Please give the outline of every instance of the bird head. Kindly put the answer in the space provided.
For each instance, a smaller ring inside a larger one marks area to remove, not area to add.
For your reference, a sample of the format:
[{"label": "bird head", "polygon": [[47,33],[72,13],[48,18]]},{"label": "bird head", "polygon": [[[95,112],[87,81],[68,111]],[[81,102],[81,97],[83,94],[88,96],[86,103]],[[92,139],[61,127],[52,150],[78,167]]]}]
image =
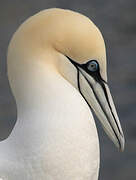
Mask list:
[{"label": "bird head", "polygon": [[[14,45],[18,44],[18,50],[23,49],[23,54],[27,54],[30,56],[29,52],[29,48],[31,48],[31,52],[38,53],[44,52],[46,61],[49,61],[46,55],[50,53],[54,58],[49,58],[50,60],[53,59],[54,63],[48,62],[55,65],[58,72],[77,89],[88,105],[93,110],[100,121],[104,129],[107,134],[117,147],[123,150],[124,148],[124,137],[117,113],[110,92],[107,80],[106,57],[105,44],[101,33],[94,23],[87,17],[79,13],[68,10],[58,9],[55,8],[43,11],[32,17],[25,22],[14,35],[9,48],[9,52]],[[22,44],[26,46],[27,48],[22,48]]]}]

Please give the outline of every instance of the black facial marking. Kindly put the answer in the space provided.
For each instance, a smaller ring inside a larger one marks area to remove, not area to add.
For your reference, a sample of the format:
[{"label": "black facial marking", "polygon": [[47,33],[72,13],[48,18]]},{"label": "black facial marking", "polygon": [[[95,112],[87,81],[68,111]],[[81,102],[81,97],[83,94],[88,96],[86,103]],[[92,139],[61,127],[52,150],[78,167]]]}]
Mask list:
[{"label": "black facial marking", "polygon": [[[100,68],[98,62],[95,60],[91,60],[84,64],[81,64],[77,63],[67,56],[66,56],[70,61],[76,68],[80,67],[81,68],[90,75],[98,82],[103,81],[101,82],[105,82],[106,84],[108,83],[104,81],[106,80],[103,80],[100,74]],[[92,66],[94,67],[89,67]]]},{"label": "black facial marking", "polygon": [[79,69],[77,69],[77,83],[79,92],[81,93],[80,85],[79,78],[80,78],[79,75],[80,77]]},{"label": "black facial marking", "polygon": [[109,100],[106,88],[104,84],[105,83],[100,83],[100,84],[103,89],[106,99],[110,109],[112,115],[114,119],[118,129],[121,135],[123,136],[121,132],[115,117],[111,106]]},{"label": "black facial marking", "polygon": [[91,110],[94,110],[92,108],[84,96],[81,90],[80,85],[80,81],[79,83],[80,79],[80,75],[78,67],[77,69],[77,77],[78,89],[80,93],[88,105]]},{"label": "black facial marking", "polygon": [[[84,77],[88,83],[92,90],[96,99],[100,106],[108,121],[115,135],[118,140],[120,146],[121,148],[121,146],[118,136],[111,123],[106,112],[103,107],[95,91],[93,87],[86,77],[85,77],[83,73],[81,72]],[[112,114],[116,124],[121,135],[120,129],[117,122],[112,110],[111,106],[109,102],[107,93],[104,83],[103,82],[99,84],[102,86],[102,87],[104,91],[106,98],[107,101],[110,108],[110,110]],[[82,95],[84,94],[81,94],[89,106],[90,107],[91,107],[84,96]],[[94,109],[92,108],[91,108],[92,110]],[[80,91],[81,93],[81,90]]]},{"label": "black facial marking", "polygon": [[108,116],[97,96],[97,94],[95,92],[93,87],[88,80],[84,75],[79,69],[79,67],[81,68],[90,75],[100,84],[103,89],[105,96],[111,112],[116,124],[121,135],[122,135],[122,134],[119,127],[113,112],[109,101],[107,92],[105,87],[105,83],[106,84],[108,83],[104,80],[102,78],[100,74],[100,68],[98,62],[95,60],[88,61],[87,63],[83,64],[79,64],[77,63],[67,56],[66,56],[75,67],[76,67],[77,71],[77,75],[78,87],[79,91],[83,97],[90,108],[92,110],[93,110],[91,106],[89,104],[84,96],[81,91],[79,79],[80,73],[78,72],[81,72],[84,77],[85,78],[92,89],[95,97],[99,103],[101,108],[102,108],[102,110],[107,118],[108,121],[111,126],[112,129],[115,135],[118,140],[120,147],[121,145],[119,139],[116,133],[116,132],[112,126],[110,120],[109,122]]}]

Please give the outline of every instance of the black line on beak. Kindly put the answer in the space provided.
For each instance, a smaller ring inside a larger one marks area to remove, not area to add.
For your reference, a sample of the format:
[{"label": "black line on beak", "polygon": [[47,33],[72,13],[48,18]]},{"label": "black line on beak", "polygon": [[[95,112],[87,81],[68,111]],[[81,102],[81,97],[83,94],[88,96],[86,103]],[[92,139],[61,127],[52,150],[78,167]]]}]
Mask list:
[{"label": "black line on beak", "polygon": [[[99,63],[98,66],[98,70],[96,72],[92,72],[88,70],[86,66],[87,66],[88,63],[82,64],[77,63],[67,56],[66,56],[73,65],[77,68],[81,67],[80,68],[82,69],[91,76],[99,83],[101,81],[105,83],[106,84],[108,83],[101,77],[100,72]],[[94,61],[98,62],[95,60],[94,60]]]},{"label": "black line on beak", "polygon": [[81,91],[79,79],[80,79],[80,73],[78,67],[75,66],[77,70],[77,78],[78,88],[80,93],[84,99],[91,110],[92,112],[93,109],[92,108],[86,99]]},{"label": "black line on beak", "polygon": [[114,114],[112,110],[112,108],[110,104],[108,96],[107,91],[103,82],[98,83],[100,84],[103,89],[106,99],[110,109],[112,115],[115,121],[115,122],[120,134],[123,136],[121,132],[115,117]]},{"label": "black line on beak", "polygon": [[80,73],[83,75],[86,80],[93,91],[94,95],[100,106],[108,121],[117,139],[119,143],[120,148],[121,148],[121,144],[116,132],[113,127],[111,123],[108,118],[108,116],[101,103],[97,95],[94,90],[93,86],[91,84],[81,71],[79,69],[79,67],[83,69],[83,70],[91,76],[96,80],[96,82],[100,84],[103,90],[108,104],[112,115],[115,121],[115,122],[120,134],[123,136],[121,132],[115,117],[113,112],[112,109],[112,108],[109,101],[108,96],[104,83],[107,84],[109,84],[104,80],[103,80],[101,76],[99,71],[95,73],[91,74],[88,71],[86,72],[86,70],[84,66],[86,65],[84,64],[79,64],[74,61],[67,56],[66,56],[75,67],[76,67],[77,71],[77,78],[78,88],[80,93],[85,100],[91,110],[93,110],[93,109],[88,102],[84,96],[81,91],[79,79],[80,77]]},{"label": "black line on beak", "polygon": [[[112,125],[111,122],[110,122],[107,114],[102,105],[92,85],[91,84],[81,71],[80,72],[82,74],[88,83],[91,89],[93,90],[94,95],[98,103],[98,102],[104,114],[104,113],[119,143],[120,148],[121,147],[121,144],[117,134]],[[87,100],[86,100],[87,104],[88,104]],[[116,119],[115,121],[117,125]],[[120,132],[120,129],[119,129],[119,132]],[[90,107],[90,104],[89,107]],[[81,94],[82,95],[82,94]],[[83,97],[84,97],[84,96]],[[85,99],[85,98],[84,98]],[[92,109],[92,108],[91,108]],[[118,126],[117,126],[118,127]]]}]

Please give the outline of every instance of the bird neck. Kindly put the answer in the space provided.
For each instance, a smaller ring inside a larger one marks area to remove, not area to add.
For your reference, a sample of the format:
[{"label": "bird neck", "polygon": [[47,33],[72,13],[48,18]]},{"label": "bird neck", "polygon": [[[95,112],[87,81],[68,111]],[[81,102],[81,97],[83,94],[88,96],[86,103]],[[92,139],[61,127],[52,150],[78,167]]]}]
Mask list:
[{"label": "bird neck", "polygon": [[[68,172],[71,167],[71,162],[74,167],[79,167],[79,172],[83,169],[86,162],[89,162],[87,169],[84,173],[88,172],[92,164],[94,164],[94,169],[98,168],[99,160],[99,145],[96,127],[94,121],[93,117],[88,106],[76,88],[74,87],[64,78],[60,74],[51,64],[45,64],[44,61],[37,61],[29,67],[29,63],[25,66],[18,66],[18,68],[9,65],[8,74],[9,72],[9,79],[12,90],[16,100],[18,115],[17,122],[10,136],[7,141],[6,145],[2,147],[4,156],[9,159],[18,159],[29,164],[31,159],[35,160],[36,164],[44,162],[49,162],[54,164],[54,158],[56,158],[55,162],[59,168],[58,164],[68,164]],[[91,155],[95,152],[95,155]]]},{"label": "bird neck", "polygon": [[[41,60],[33,62],[27,60],[26,62],[16,67],[18,68],[9,65],[9,69],[8,74],[11,87],[16,100],[17,108],[17,122],[12,132],[10,139],[17,152],[17,147],[23,152],[31,153],[41,146],[45,141],[45,137],[47,137],[49,132],[53,134],[54,132],[58,133],[62,130],[66,129],[69,125],[71,129],[81,127],[86,116],[87,118],[91,115],[88,107],[79,93],[68,81],[63,78],[52,64],[48,63],[48,64]],[[83,115],[83,118],[80,117]],[[20,61],[23,62],[24,60]]]}]

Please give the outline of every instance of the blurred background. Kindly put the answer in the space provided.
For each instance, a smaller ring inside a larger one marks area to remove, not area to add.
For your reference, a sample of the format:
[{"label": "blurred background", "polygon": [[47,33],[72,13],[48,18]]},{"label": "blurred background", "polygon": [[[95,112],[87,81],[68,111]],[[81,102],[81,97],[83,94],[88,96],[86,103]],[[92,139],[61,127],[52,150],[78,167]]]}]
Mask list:
[{"label": "blurred background", "polygon": [[66,8],[80,12],[92,19],[95,24],[99,27],[104,37],[107,49],[108,71],[108,79],[120,119],[126,140],[125,151],[122,153],[117,150],[109,139],[108,139],[97,120],[96,121],[99,133],[101,153],[101,163],[99,180],[136,180],[136,108],[136,0],[117,0],[113,1],[107,0],[39,0],[0,0],[0,139],[2,140],[8,136],[14,126],[16,119],[16,108],[14,99],[11,94],[6,73],[6,56],[8,44],[13,34],[22,22],[32,15],[44,9],[53,7]]}]

